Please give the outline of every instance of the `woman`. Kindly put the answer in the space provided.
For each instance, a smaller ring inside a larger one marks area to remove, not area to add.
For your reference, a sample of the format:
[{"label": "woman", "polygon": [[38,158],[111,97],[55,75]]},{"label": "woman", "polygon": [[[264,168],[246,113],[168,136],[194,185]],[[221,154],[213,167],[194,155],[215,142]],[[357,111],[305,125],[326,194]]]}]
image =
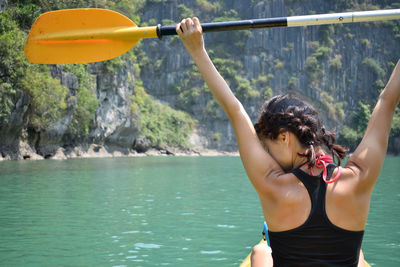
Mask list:
[{"label": "woman", "polygon": [[[332,158],[326,154],[325,148],[340,161],[347,153],[343,147],[335,144],[334,134],[326,130],[320,122],[314,109],[300,100],[286,96],[277,96],[267,102],[258,121],[254,126],[245,110],[214,66],[205,49],[200,22],[197,18],[183,20],[176,26],[176,30],[214,96],[228,117],[234,130],[242,162],[249,178],[259,196],[265,220],[268,225],[274,266],[357,266],[359,260],[361,244],[369,209],[371,194],[385,158],[392,117],[400,99],[400,63],[398,62],[387,85],[381,94],[372,115],[364,137],[344,168],[337,167],[331,164]],[[267,266],[272,264],[267,250],[256,247],[253,259],[253,265]]]}]

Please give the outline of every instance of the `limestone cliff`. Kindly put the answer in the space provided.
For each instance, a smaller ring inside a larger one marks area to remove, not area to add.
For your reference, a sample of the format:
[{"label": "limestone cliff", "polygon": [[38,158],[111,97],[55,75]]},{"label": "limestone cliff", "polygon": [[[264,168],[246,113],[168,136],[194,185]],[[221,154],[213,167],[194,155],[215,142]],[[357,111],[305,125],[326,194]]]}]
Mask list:
[{"label": "limestone cliff", "polygon": [[[79,97],[78,93],[83,82],[82,77],[59,66],[51,66],[51,75],[59,80],[67,89],[67,105],[59,118],[53,121],[44,129],[34,128],[30,120],[30,95],[22,91],[12,95],[13,106],[5,119],[0,117],[0,144],[1,158],[50,158],[61,153],[77,157],[89,149],[94,153],[104,148],[122,151],[127,154],[137,151],[143,152],[152,147],[164,150],[167,146],[156,145],[154,138],[143,130],[153,128],[138,110],[145,108],[138,106],[147,96],[146,92],[139,96],[139,87],[152,96],[154,101],[188,113],[197,120],[192,137],[188,139],[188,147],[200,147],[234,152],[236,148],[233,131],[226,117],[216,103],[177,37],[166,37],[161,40],[155,39],[142,40],[135,51],[138,55],[121,58],[111,69],[107,63],[90,64],[87,75],[92,81],[86,89],[94,94],[97,102],[93,118],[83,132],[77,134],[70,127],[76,119]],[[239,99],[243,102],[253,120],[257,118],[257,112],[265,99],[275,94],[288,92],[301,95],[318,108],[329,127],[341,128],[344,122],[351,120],[360,100],[367,104],[373,104],[388,78],[391,70],[399,57],[400,38],[399,21],[388,22],[271,29],[214,33],[207,33],[205,37],[206,47],[218,68],[226,79]],[[244,0],[238,1],[221,1],[169,0],[165,1],[147,1],[139,11],[142,25],[173,24],[188,15],[197,15],[204,23],[216,20],[261,18],[324,13],[377,8],[398,8],[395,1],[369,1],[369,6],[363,1],[337,1],[333,4],[327,1],[310,0],[306,1],[271,0],[265,1]],[[0,11],[6,7],[7,1],[0,1]],[[400,143],[397,137],[394,143],[397,147]]]},{"label": "limestone cliff", "polygon": [[[320,111],[327,124],[332,128],[340,129],[344,121],[349,120],[349,115],[356,109],[360,100],[373,104],[399,56],[400,39],[398,33],[398,22],[364,23],[329,26],[268,29],[237,32],[206,33],[205,38],[206,46],[214,59],[227,58],[224,65],[216,63],[217,67],[224,73],[227,64],[238,64],[240,67],[229,66],[245,81],[249,81],[251,86],[260,92],[261,97],[252,98],[240,93],[240,86],[230,74],[225,76],[233,90],[244,103],[252,119],[256,119],[258,110],[263,101],[263,93],[267,98],[271,94],[266,89],[271,89],[273,94],[289,92],[299,94],[315,105]],[[215,106],[209,93],[203,87],[201,79],[197,78],[189,56],[180,43],[173,37],[162,40],[143,40],[143,48],[153,60],[162,60],[162,71],[154,73],[154,66],[142,66],[141,77],[148,91],[156,97],[168,102],[173,106],[184,109],[199,120],[199,126],[207,137],[208,146],[220,149],[236,150],[233,131],[227,119],[220,110],[212,114],[207,113],[207,108]],[[354,3],[337,1],[335,5],[326,1],[285,1],[281,0],[261,1],[232,1],[223,1],[222,9],[213,15],[205,14],[201,5],[195,5],[194,1],[166,1],[155,4],[150,4],[144,8],[143,21],[160,21],[164,20],[179,21],[182,4],[193,8],[192,12],[204,21],[215,19],[221,16],[228,18],[243,19],[262,18],[335,12],[344,12],[348,8],[366,10],[369,6]],[[186,86],[188,90],[198,91],[195,96],[182,104],[182,87]],[[382,1],[374,1],[379,7],[384,8]]]},{"label": "limestone cliff", "polygon": [[7,0],[0,0],[0,12],[6,9],[7,5]]}]

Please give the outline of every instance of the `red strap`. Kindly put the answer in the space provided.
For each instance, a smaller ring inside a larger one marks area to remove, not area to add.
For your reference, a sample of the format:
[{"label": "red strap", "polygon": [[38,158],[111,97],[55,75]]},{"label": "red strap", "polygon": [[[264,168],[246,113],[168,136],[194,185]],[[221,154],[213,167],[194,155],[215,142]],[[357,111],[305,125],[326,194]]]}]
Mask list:
[{"label": "red strap", "polygon": [[[326,167],[328,164],[333,162],[333,160],[331,156],[326,154],[316,154],[315,165],[315,167],[319,168],[323,168],[323,173],[322,177],[326,184],[332,183],[338,180],[340,176],[342,168],[340,167],[342,166],[338,166],[338,172],[336,176],[331,180],[327,180],[327,171]],[[312,176],[314,175],[311,167],[309,166],[310,172],[310,173]],[[307,163],[302,166],[308,165],[310,164]]]}]

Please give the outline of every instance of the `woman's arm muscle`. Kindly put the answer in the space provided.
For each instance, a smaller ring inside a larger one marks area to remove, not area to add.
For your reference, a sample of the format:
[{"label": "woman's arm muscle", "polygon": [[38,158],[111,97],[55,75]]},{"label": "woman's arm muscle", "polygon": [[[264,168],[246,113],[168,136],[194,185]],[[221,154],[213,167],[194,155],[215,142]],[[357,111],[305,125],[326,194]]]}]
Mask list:
[{"label": "woman's arm muscle", "polygon": [[206,52],[202,38],[201,26],[198,20],[194,17],[193,22],[187,19],[177,25],[177,31],[181,38],[186,48],[192,57],[200,72],[213,95],[228,117],[233,127],[238,145],[241,158],[247,174],[257,191],[269,191],[268,186],[266,186],[266,180],[272,170],[280,170],[279,166],[265,150],[258,138],[252,123],[248,115],[240,102],[234,95],[226,82],[217,70]]},{"label": "woman's arm muscle", "polygon": [[377,103],[372,113],[367,129],[361,142],[347,163],[347,167],[351,168],[360,178],[359,188],[365,191],[371,191],[378,177],[383,164],[384,159],[386,155],[388,143],[388,139],[392,120],[396,107],[400,100],[400,62],[399,60],[385,88],[380,95]]}]

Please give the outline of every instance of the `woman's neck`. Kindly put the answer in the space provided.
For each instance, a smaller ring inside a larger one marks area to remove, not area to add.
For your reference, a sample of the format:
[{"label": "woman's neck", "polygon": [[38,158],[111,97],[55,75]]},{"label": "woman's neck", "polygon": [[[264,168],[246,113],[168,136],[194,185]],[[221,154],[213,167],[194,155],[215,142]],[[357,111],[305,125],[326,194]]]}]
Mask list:
[{"label": "woman's neck", "polygon": [[[299,168],[299,167],[303,170],[307,170],[309,169],[308,164],[306,164],[308,161],[306,157],[298,155],[300,154],[304,154],[306,150],[307,149],[302,149],[295,154],[297,155],[294,155],[292,164],[293,168],[291,169]],[[315,148],[315,154],[321,154],[323,155],[327,153],[320,147],[316,147],[318,148]],[[313,170],[319,170],[319,169],[314,167]]]}]

